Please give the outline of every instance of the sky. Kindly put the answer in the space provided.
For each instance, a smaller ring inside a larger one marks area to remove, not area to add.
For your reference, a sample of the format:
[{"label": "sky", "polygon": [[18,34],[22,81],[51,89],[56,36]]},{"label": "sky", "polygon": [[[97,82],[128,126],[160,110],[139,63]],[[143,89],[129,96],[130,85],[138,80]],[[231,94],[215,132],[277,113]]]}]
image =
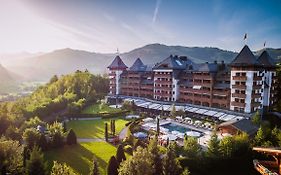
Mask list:
[{"label": "sky", "polygon": [[136,48],[141,47],[147,44],[158,43],[169,45],[216,47],[227,50],[236,51],[240,51],[244,44],[243,37],[246,32],[248,36],[247,43],[252,50],[262,49],[266,40],[266,47],[281,48],[281,0],[169,0],[67,0],[0,0],[0,53],[27,52],[35,53],[38,52],[47,52],[58,49],[66,48],[70,48],[102,53],[114,53],[117,49],[121,52],[126,52]]}]

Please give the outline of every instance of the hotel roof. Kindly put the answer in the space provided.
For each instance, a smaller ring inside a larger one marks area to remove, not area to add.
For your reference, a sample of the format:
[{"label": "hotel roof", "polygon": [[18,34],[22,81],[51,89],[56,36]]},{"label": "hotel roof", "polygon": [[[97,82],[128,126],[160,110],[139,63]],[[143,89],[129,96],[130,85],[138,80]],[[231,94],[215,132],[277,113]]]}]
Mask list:
[{"label": "hotel roof", "polygon": [[259,64],[264,66],[269,67],[275,66],[274,60],[272,58],[268,53],[266,50],[264,50],[257,60]]},{"label": "hotel roof", "polygon": [[118,54],[113,61],[107,68],[112,69],[124,69],[128,68],[124,63]]},{"label": "hotel roof", "polygon": [[214,63],[202,63],[204,64],[200,64],[198,70],[196,71],[203,72],[217,72],[218,70],[218,64]]},{"label": "hotel roof", "polygon": [[142,72],[147,70],[147,65],[144,65],[140,58],[137,58],[135,62],[133,64],[129,69],[131,71],[135,71]]},{"label": "hotel roof", "polygon": [[161,62],[155,65],[153,69],[175,69],[182,70],[186,69],[187,65],[190,65],[194,63],[187,58],[185,56],[183,60],[183,57],[181,57],[170,55],[169,57],[165,59]]},{"label": "hotel roof", "polygon": [[244,66],[257,65],[258,63],[256,58],[252,52],[247,45],[245,45],[238,55],[236,57],[230,64],[232,66]]}]

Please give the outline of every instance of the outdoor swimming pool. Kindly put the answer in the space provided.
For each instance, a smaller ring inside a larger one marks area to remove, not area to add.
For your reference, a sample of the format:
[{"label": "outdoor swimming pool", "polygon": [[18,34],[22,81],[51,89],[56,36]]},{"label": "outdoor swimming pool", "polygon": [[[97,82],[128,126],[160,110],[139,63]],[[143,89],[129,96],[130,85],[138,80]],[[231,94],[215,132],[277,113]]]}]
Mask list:
[{"label": "outdoor swimming pool", "polygon": [[[169,123],[167,124],[161,125],[161,127],[163,127],[169,130],[169,132],[176,131],[183,133],[185,133],[189,131],[191,131],[191,129],[186,127],[184,127],[175,123]],[[202,134],[201,131],[200,133]],[[198,130],[197,132],[199,132]]]}]

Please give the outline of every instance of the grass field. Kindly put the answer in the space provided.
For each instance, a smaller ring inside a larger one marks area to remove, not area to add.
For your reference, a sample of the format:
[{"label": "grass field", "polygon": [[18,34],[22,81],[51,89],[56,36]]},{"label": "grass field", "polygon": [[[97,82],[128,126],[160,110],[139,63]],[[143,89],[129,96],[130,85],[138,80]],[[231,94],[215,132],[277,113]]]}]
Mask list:
[{"label": "grass field", "polygon": [[120,112],[123,110],[116,108],[112,108],[107,105],[94,104],[92,105],[91,105],[85,108],[82,112],[84,114],[91,114],[106,113],[111,113]]},{"label": "grass field", "polygon": [[[78,138],[104,138],[105,123],[107,122],[108,124],[108,130],[110,133],[110,119],[99,119],[95,120],[76,120],[70,121],[67,123],[67,127],[68,129],[72,128],[76,134]],[[125,124],[129,121],[124,119],[118,118],[114,118],[115,122],[116,132],[117,135],[125,126]]]},{"label": "grass field", "polygon": [[71,167],[77,172],[83,175],[87,175],[89,173],[89,169],[92,164],[93,157],[95,157],[98,162],[101,174],[106,174],[106,170],[107,164],[111,156],[116,155],[116,147],[108,143],[104,142],[92,142],[90,143],[82,143],[72,146],[66,146],[63,148],[49,151],[45,153],[45,158],[48,162],[48,166],[49,170],[50,170],[53,164],[54,159],[55,160],[61,163],[65,162],[67,164]]}]

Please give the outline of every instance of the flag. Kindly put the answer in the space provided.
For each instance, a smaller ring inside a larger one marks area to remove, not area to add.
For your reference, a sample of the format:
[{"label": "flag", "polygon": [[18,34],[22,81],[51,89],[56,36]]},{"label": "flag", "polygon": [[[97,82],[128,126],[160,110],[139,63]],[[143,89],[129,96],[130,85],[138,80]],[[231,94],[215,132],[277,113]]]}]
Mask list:
[{"label": "flag", "polygon": [[245,41],[247,38],[247,33],[245,33],[244,38]]},{"label": "flag", "polygon": [[263,46],[265,47],[266,45],[266,41],[265,41]]}]

